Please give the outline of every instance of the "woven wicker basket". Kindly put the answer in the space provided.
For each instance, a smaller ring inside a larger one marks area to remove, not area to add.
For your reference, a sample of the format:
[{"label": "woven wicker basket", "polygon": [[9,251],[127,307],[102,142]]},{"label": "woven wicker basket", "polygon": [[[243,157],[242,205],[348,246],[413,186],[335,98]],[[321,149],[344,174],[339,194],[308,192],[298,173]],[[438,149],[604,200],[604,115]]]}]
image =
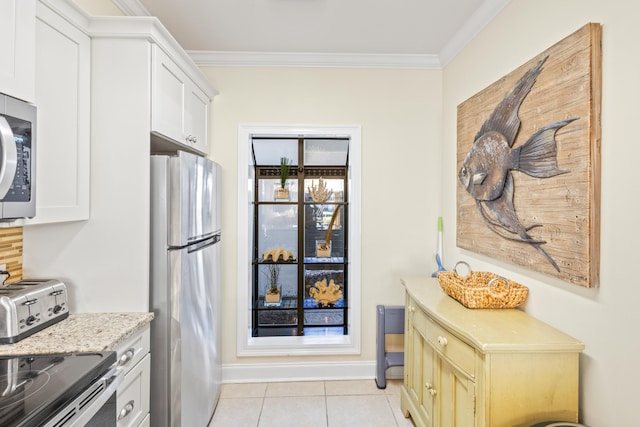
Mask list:
[{"label": "woven wicker basket", "polygon": [[[456,264],[453,272],[438,272],[438,279],[443,290],[450,296],[455,299],[468,308],[510,308],[517,307],[525,301],[528,295],[528,288],[524,286],[492,273],[486,272],[473,272],[466,262],[461,261]],[[460,264],[465,265],[469,270],[469,274],[462,276],[458,274],[457,269]]]}]

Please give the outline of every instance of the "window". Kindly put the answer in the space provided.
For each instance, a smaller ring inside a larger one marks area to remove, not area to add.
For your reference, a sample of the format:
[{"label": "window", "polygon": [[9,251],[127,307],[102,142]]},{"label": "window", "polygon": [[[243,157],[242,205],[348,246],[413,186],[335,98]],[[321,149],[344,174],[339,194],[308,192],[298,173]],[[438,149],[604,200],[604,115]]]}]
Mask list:
[{"label": "window", "polygon": [[345,138],[276,138],[255,136],[252,140],[253,161],[255,170],[254,209],[252,296],[252,336],[348,335],[348,215],[347,168],[349,140]]},{"label": "window", "polygon": [[[317,354],[354,354],[360,351],[360,265],[359,224],[360,211],[359,176],[360,129],[356,127],[330,128],[241,127],[239,133],[239,171],[247,171],[239,177],[238,355]],[[280,174],[281,159],[285,159],[289,169],[284,180],[288,196],[275,194],[282,186]]]}]

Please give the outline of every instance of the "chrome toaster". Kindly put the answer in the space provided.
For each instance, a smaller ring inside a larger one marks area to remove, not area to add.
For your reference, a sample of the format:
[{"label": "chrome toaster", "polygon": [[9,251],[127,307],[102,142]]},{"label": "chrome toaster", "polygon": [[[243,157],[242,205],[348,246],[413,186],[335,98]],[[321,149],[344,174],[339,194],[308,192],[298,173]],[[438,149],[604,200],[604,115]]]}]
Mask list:
[{"label": "chrome toaster", "polygon": [[28,336],[64,319],[69,316],[66,284],[56,279],[44,279],[42,280],[24,280],[0,288],[0,344],[15,343]]}]

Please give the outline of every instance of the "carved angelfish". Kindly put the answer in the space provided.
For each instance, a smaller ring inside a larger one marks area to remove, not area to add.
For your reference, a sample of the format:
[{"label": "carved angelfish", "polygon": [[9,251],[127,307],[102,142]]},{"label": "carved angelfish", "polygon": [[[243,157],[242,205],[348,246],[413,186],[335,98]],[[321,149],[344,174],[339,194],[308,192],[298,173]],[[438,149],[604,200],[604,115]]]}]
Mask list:
[{"label": "carved angelfish", "polygon": [[545,241],[534,239],[526,232],[542,224],[536,224],[526,227],[521,224],[516,214],[513,201],[514,193],[514,184],[511,172],[515,170],[537,178],[546,178],[570,172],[558,168],[555,135],[558,130],[577,119],[573,118],[554,122],[539,129],[521,146],[512,148],[520,127],[518,112],[521,104],[535,83],[537,77],[542,70],[542,66],[548,57],[541,60],[518,81],[514,88],[497,106],[476,135],[474,142],[463,163],[458,175],[459,180],[463,186],[475,200],[478,211],[488,228],[505,238],[530,244],[534,247],[560,272],[558,265],[544,250],[541,246]]}]

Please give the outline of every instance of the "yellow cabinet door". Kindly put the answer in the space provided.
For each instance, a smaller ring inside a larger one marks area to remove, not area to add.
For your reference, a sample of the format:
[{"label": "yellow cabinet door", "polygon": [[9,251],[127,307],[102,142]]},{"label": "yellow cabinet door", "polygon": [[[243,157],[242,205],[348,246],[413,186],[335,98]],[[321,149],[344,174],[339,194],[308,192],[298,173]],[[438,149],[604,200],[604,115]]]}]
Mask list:
[{"label": "yellow cabinet door", "polygon": [[443,360],[439,356],[436,363],[438,373],[437,390],[438,420],[437,425],[444,427],[470,427],[474,426],[475,410],[475,383]]},{"label": "yellow cabinet door", "polygon": [[423,367],[422,354],[423,340],[420,334],[409,323],[409,327],[405,333],[405,340],[406,344],[405,351],[405,386],[410,398],[414,402],[421,402],[422,398],[422,385]]},{"label": "yellow cabinet door", "polygon": [[433,423],[433,408],[434,396],[429,391],[433,389],[434,373],[434,354],[433,350],[419,332],[415,329],[410,321],[407,321],[405,331],[405,347],[404,386],[405,391],[408,396],[407,400],[402,399],[401,404],[406,417],[409,408],[414,422],[418,426],[432,427]]},{"label": "yellow cabinet door", "polygon": [[426,340],[422,339],[422,371],[423,375],[422,382],[422,400],[421,398],[419,409],[428,426],[434,426],[434,404],[437,398],[437,390],[436,365],[437,357],[435,352]]}]

